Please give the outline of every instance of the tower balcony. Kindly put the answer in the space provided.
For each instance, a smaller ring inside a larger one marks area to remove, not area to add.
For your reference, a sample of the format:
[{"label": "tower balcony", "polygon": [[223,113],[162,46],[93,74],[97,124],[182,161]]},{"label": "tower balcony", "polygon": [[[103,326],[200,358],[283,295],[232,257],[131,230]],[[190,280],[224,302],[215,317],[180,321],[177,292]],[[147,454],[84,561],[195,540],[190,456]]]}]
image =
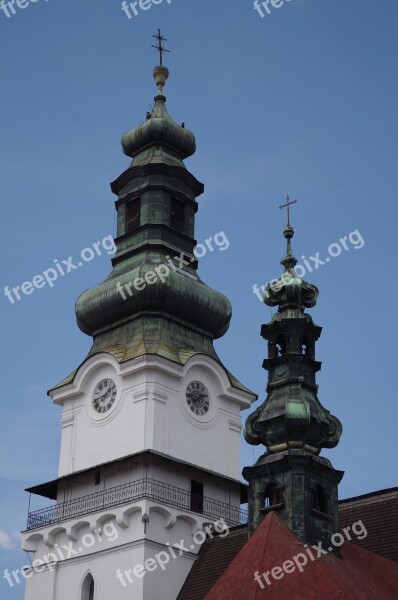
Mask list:
[{"label": "tower balcony", "polygon": [[193,495],[189,491],[149,478],[145,478],[111,488],[61,503],[54,504],[48,507],[28,513],[27,526],[26,530],[28,531],[73,519],[98,511],[115,507],[135,500],[148,499],[155,500],[174,507],[197,513],[215,520],[222,519],[230,526],[247,523],[247,510],[204,496]]}]

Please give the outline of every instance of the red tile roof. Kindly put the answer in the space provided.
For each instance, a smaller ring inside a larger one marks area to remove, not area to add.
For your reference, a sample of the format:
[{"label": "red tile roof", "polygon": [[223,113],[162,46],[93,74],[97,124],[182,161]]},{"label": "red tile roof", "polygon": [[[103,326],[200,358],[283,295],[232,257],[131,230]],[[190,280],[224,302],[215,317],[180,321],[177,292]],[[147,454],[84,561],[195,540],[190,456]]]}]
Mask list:
[{"label": "red tile roof", "polygon": [[392,488],[375,492],[343,500],[339,502],[339,527],[341,532],[344,527],[350,526],[355,522],[361,520],[365,526],[368,533],[367,537],[362,540],[355,540],[355,543],[364,548],[391,560],[398,561],[398,488]]},{"label": "red tile roof", "polygon": [[[271,512],[235,557],[221,577],[204,598],[208,600],[287,600],[318,600],[322,598],[329,600],[396,600],[398,596],[398,565],[346,541],[341,548],[341,558],[331,551],[317,559],[317,550],[312,550],[314,561],[309,557],[303,543],[291,533],[275,512]],[[268,574],[268,582],[262,578],[259,585],[254,576],[255,572]],[[287,572],[281,569],[285,563]],[[300,560],[304,564],[299,568]]]},{"label": "red tile roof", "polygon": [[[391,560],[398,561],[398,488],[391,488],[339,501],[339,512],[340,532],[346,527],[350,527],[357,521],[362,521],[368,533],[363,540],[353,537],[352,542],[368,550]],[[245,544],[247,540],[247,527],[243,525],[232,529],[227,537],[210,539],[203,545],[199,556],[191,571],[177,600],[203,600],[206,595]]]},{"label": "red tile roof", "polygon": [[177,600],[203,600],[206,594],[226,569],[247,541],[247,526],[243,525],[230,529],[228,536],[222,538],[218,536],[205,542],[201,548],[199,556],[192,568],[183,588],[180,593]]}]

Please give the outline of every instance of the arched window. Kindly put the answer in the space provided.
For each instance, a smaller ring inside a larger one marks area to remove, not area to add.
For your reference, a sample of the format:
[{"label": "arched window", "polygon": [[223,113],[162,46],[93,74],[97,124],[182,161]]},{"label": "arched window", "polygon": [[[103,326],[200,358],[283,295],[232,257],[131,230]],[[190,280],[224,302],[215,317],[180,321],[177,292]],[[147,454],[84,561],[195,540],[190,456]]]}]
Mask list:
[{"label": "arched window", "polygon": [[94,600],[94,596],[95,586],[93,576],[89,573],[88,573],[85,578],[83,582],[82,587],[81,600]]},{"label": "arched window", "polygon": [[328,508],[327,495],[321,485],[317,484],[313,490],[313,508],[316,510],[325,514],[328,514]]},{"label": "arched window", "polygon": [[268,344],[268,358],[272,359],[276,357],[277,357],[278,354],[276,344],[277,343],[269,341]]},{"label": "arched window", "polygon": [[271,483],[266,486],[264,497],[264,501],[263,505],[265,509],[281,503],[280,487],[275,483]]},{"label": "arched window", "polygon": [[309,340],[307,336],[302,336],[300,341],[301,349],[301,354],[303,354],[307,356],[312,359],[314,359],[314,351],[315,349],[314,342]]},{"label": "arched window", "polygon": [[284,336],[282,335],[278,335],[276,339],[276,356],[281,356],[285,354],[287,350],[286,345],[286,340]]}]

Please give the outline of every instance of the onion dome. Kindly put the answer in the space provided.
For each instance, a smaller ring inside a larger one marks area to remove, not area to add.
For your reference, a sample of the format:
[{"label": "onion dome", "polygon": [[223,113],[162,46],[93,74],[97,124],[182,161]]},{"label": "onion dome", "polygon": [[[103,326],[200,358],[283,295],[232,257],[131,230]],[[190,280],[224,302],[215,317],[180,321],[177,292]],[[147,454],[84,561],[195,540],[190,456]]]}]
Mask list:
[{"label": "onion dome", "polygon": [[332,448],[338,444],[342,431],[341,422],[322,406],[317,396],[316,372],[321,369],[321,363],[315,360],[315,344],[321,333],[321,328],[314,324],[310,315],[303,310],[315,306],[319,293],[317,288],[298,277],[294,269],[297,259],[292,255],[291,242],[294,232],[289,222],[283,233],[287,243],[287,251],[280,263],[286,268],[281,277],[268,285],[265,290],[264,301],[268,306],[279,306],[278,312],[273,315],[271,322],[262,326],[261,336],[268,341],[268,357],[262,365],[269,372],[268,395],[264,403],[246,420],[245,439],[251,444],[265,444],[269,454],[287,451],[292,448],[301,449],[311,454],[319,454],[321,448]]},{"label": "onion dome", "polygon": [[281,260],[281,264],[285,267],[285,271],[280,278],[267,285],[264,294],[264,302],[269,306],[279,306],[279,312],[289,309],[298,309],[302,311],[305,308],[311,308],[315,306],[319,295],[318,289],[313,285],[302,280],[295,272],[294,268],[297,263],[296,258],[292,255],[291,240],[294,235],[294,230],[289,224],[284,230],[283,234],[287,242],[287,249],[285,257]]},{"label": "onion dome", "polygon": [[153,111],[144,123],[122,136],[123,152],[134,159],[131,166],[111,184],[112,190],[119,197],[116,201],[117,221],[116,254],[112,260],[114,270],[104,282],[82,294],[76,302],[76,315],[79,328],[85,333],[94,337],[96,350],[103,350],[122,338],[129,345],[131,339],[140,337],[142,348],[153,347],[154,336],[167,338],[167,356],[175,355],[183,348],[190,348],[189,337],[196,336],[195,346],[208,348],[207,353],[213,353],[212,340],[221,337],[228,329],[232,311],[230,303],[224,295],[206,286],[196,273],[198,262],[194,252],[197,243],[194,236],[195,215],[198,209],[196,199],[203,191],[203,186],[186,168],[182,160],[195,153],[195,136],[182,125],[175,123],[166,110],[163,87],[170,73],[166,67],[158,65],[153,72],[158,90]]},{"label": "onion dome", "polygon": [[169,74],[168,69],[162,65],[155,67],[153,73],[159,92],[155,99],[155,105],[152,112],[148,113],[146,121],[134,129],[125,133],[122,137],[122,147],[124,153],[132,158],[134,166],[158,162],[183,166],[182,160],[194,154],[196,148],[195,137],[193,133],[187,130],[183,124],[179,125],[168,114],[165,103],[167,98],[161,93]]},{"label": "onion dome", "polygon": [[98,286],[83,293],[78,299],[76,305],[76,313],[78,325],[83,332],[93,336],[101,332],[118,326],[147,314],[164,318],[200,330],[212,339],[221,337],[228,329],[232,312],[231,304],[224,295],[206,286],[195,273],[178,268],[178,261],[173,262],[175,272],[171,266],[170,260],[152,253],[144,257],[140,256],[130,262],[129,268],[123,271],[114,270],[108,279]]}]

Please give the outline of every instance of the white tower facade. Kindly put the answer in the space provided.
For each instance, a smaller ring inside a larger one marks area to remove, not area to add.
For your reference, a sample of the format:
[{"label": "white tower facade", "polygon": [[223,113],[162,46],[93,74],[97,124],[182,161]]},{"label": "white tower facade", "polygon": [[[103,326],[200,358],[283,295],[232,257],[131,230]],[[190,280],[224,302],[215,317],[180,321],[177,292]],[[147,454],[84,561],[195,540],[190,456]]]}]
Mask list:
[{"label": "white tower facade", "polygon": [[112,273],[103,284],[82,294],[76,305],[78,326],[94,339],[91,352],[77,370],[48,393],[56,404],[62,406],[60,459],[58,479],[27,490],[54,501],[50,507],[29,513],[27,530],[23,534],[23,549],[33,553],[33,567],[26,571],[26,600],[127,600],[175,600],[206,536],[227,535],[229,527],[241,521],[240,445],[241,411],[249,407],[256,397],[225,369],[214,350],[213,340],[227,331],[232,311],[227,298],[204,285],[196,273],[194,218],[198,207],[196,198],[204,188],[186,169],[182,161],[195,152],[194,134],[174,122],[166,111],[163,89],[169,71],[160,65],[153,71],[158,88],[154,109],[143,124],[123,136],[123,150],[134,162],[111,186],[117,197],[118,228]]}]

